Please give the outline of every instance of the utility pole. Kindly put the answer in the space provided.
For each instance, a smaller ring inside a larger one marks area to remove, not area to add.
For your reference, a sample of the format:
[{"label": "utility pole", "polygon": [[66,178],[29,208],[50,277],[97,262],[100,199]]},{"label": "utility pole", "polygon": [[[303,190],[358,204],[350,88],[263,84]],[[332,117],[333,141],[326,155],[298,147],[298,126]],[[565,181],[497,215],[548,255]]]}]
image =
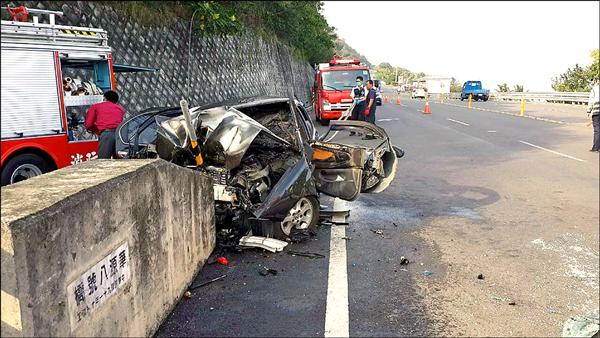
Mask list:
[{"label": "utility pole", "polygon": [[396,74],[395,79],[396,77],[397,86],[398,86],[400,85],[398,77],[398,68],[396,68]]}]

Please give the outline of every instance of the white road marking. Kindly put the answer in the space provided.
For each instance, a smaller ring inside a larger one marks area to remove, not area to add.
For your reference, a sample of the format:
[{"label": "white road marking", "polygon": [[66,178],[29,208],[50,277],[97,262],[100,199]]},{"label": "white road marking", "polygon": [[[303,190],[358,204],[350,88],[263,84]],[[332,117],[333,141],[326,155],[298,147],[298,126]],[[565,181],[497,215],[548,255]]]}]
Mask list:
[{"label": "white road marking", "polygon": [[[529,115],[520,116],[518,113],[513,113],[488,109],[483,109],[475,107],[471,109],[478,109],[484,111],[496,113],[513,116],[525,118],[542,121],[559,124],[566,124],[566,122],[541,117],[537,117]],[[449,103],[444,103],[444,104],[457,107],[466,108],[468,107],[464,105],[460,105]]]},{"label": "white road marking", "polygon": [[345,226],[331,226],[330,251],[326,312],[324,337],[349,337],[348,283],[347,270],[346,244],[345,235]]},{"label": "white road marking", "polygon": [[447,120],[457,123],[462,124],[460,125],[470,126],[469,124],[464,122],[452,119],[451,118],[447,118]]},{"label": "white road marking", "polygon": [[489,130],[486,132],[491,133],[495,133],[498,131],[494,130]]},{"label": "white road marking", "polygon": [[379,119],[376,121],[380,122],[393,121],[397,121],[401,119],[398,118],[389,118],[385,119]]},{"label": "white road marking", "polygon": [[539,146],[520,140],[519,141],[519,142],[530,146],[535,148],[547,151],[557,155],[571,159],[582,162],[586,162],[588,161],[584,160],[568,155],[558,152]]}]

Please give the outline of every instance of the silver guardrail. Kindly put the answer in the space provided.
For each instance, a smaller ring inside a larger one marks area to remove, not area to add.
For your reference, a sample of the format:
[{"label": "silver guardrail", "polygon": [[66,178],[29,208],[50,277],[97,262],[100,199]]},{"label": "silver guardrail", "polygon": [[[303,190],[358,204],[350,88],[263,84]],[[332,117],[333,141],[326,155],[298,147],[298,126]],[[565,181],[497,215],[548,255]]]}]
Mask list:
[{"label": "silver guardrail", "polygon": [[[490,92],[490,100],[499,101],[521,101],[522,98],[527,102],[569,103],[574,104],[587,104],[589,95],[589,92]],[[451,93],[447,96],[452,99],[460,99],[460,93]]]},{"label": "silver guardrail", "polygon": [[[583,104],[588,104],[589,92],[490,92],[490,100],[499,101],[521,101],[522,98],[527,102],[537,102],[560,103]],[[445,97],[451,99],[460,99],[460,92],[451,92],[453,93],[444,94]],[[429,97],[439,97],[440,94],[430,94]],[[404,92],[409,94],[411,92]]]},{"label": "silver guardrail", "polygon": [[589,96],[589,92],[494,92],[490,93],[490,100],[503,101],[519,101],[523,99],[528,102],[547,102],[564,103],[583,104],[587,104]]}]

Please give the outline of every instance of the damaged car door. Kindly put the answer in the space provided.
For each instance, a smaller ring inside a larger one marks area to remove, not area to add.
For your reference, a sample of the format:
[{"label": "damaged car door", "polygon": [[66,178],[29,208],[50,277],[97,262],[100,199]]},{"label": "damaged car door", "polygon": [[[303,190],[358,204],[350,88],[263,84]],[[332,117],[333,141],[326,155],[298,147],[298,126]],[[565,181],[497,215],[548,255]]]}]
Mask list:
[{"label": "damaged car door", "polygon": [[[401,150],[393,147],[385,130],[371,123],[360,121],[353,121],[339,120],[331,122],[329,130],[318,140],[313,143],[312,163],[315,168],[313,174],[316,180],[317,189],[321,192],[331,196],[351,201],[356,199],[361,192],[376,193],[383,191],[390,185],[396,175],[397,167],[397,158],[401,156]],[[361,138],[360,134],[369,136]]]}]

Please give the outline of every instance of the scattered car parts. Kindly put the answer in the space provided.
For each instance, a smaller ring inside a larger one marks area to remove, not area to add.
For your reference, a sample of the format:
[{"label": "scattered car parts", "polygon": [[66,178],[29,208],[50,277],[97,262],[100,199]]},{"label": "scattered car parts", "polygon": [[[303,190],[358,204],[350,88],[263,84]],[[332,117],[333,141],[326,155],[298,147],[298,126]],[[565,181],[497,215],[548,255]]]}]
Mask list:
[{"label": "scattered car parts", "polygon": [[288,244],[287,242],[271,238],[262,237],[258,236],[245,236],[240,239],[239,243],[240,247],[248,248],[252,247],[261,248],[269,251],[274,253],[282,251]]}]

